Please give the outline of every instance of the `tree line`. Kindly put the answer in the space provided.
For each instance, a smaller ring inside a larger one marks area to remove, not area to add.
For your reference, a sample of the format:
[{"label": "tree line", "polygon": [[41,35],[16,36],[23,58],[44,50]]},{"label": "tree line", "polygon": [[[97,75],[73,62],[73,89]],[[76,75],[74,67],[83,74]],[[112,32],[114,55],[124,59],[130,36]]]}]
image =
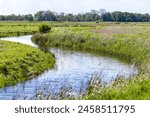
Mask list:
[{"label": "tree line", "polygon": [[34,18],[32,14],[24,15],[17,15],[14,14],[10,15],[0,15],[0,21],[34,21]]},{"label": "tree line", "polygon": [[117,12],[111,12],[113,13],[108,12],[102,15],[101,17],[103,21],[107,21],[120,22],[149,22],[150,20],[150,15],[148,14],[133,13],[125,12],[115,11]]},{"label": "tree line", "polygon": [[34,14],[35,15],[30,14],[24,15],[14,15],[16,14],[8,15],[0,15],[0,21],[61,21],[59,22],[66,21],[79,21],[83,22],[90,21],[103,21],[120,22],[149,22],[150,20],[150,15],[148,14],[132,13],[126,12],[122,12],[118,11],[112,12],[99,13],[95,12],[89,12],[75,15],[71,13],[67,14],[63,13],[63,12],[59,14],[57,12],[47,11],[40,11]]}]

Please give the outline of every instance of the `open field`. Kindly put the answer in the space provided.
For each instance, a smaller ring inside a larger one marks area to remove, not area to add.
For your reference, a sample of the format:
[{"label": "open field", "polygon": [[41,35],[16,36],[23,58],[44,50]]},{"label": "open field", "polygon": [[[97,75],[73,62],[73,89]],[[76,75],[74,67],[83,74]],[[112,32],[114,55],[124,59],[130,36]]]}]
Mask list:
[{"label": "open field", "polygon": [[[33,34],[36,32],[38,32],[38,26],[42,23],[40,22],[25,22],[21,21],[23,22],[0,22],[0,37],[16,36],[26,35]],[[57,22],[59,23],[53,22],[44,22],[54,27],[68,27],[72,26],[77,27],[79,26],[84,27],[91,27],[96,26],[96,23],[94,22],[85,22],[87,23],[80,22],[82,23],[74,22]]]},{"label": "open field", "polygon": [[34,34],[36,31],[37,33],[38,27],[37,23],[25,22],[0,22],[0,37],[16,36],[25,35]]}]

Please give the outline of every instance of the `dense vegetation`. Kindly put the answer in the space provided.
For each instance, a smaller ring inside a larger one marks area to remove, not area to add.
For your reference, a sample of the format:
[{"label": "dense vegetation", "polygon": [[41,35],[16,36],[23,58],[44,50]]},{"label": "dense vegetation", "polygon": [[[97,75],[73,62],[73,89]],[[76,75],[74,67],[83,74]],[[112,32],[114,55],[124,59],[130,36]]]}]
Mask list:
[{"label": "dense vegetation", "polygon": [[14,14],[10,15],[0,15],[0,21],[33,21],[33,15],[32,14],[24,15],[17,15]]},{"label": "dense vegetation", "polygon": [[129,78],[130,79],[119,78],[108,85],[99,84],[97,85],[89,85],[86,96],[83,97],[83,99],[150,99],[150,89],[149,91],[150,83],[150,28],[150,24],[148,23],[101,23],[96,26],[82,27],[63,27],[53,28],[53,29],[49,34],[45,34],[43,35],[39,33],[35,34],[33,37],[33,41],[39,44],[43,43],[47,45],[52,46],[72,49],[77,50],[96,51],[100,53],[108,54],[125,60],[135,65],[139,68],[139,74],[136,76]]},{"label": "dense vegetation", "polygon": [[51,26],[44,23],[40,25],[39,28],[39,32],[42,33],[47,33],[51,30]]},{"label": "dense vegetation", "polygon": [[13,85],[19,82],[22,82],[32,78],[37,75],[50,68],[52,68],[55,62],[54,58],[51,54],[42,52],[38,49],[31,47],[30,46],[12,42],[2,41],[0,39],[0,88],[6,86]]},{"label": "dense vegetation", "polygon": [[40,23],[33,22],[35,23],[29,22],[0,22],[0,37],[16,36],[25,35],[33,34],[38,31],[38,26]]},{"label": "dense vegetation", "polygon": [[[71,49],[76,50],[83,50],[102,53],[108,55],[114,56],[125,60],[138,67],[139,71],[139,75],[126,79],[120,77],[108,85],[100,84],[90,84],[87,90],[87,94],[81,99],[150,99],[150,89],[149,91],[150,83],[150,23],[109,23],[81,22],[58,22],[60,23],[52,22],[44,22],[52,27],[50,32],[45,34],[37,33],[33,36],[33,41],[40,45],[39,47],[52,46]],[[4,41],[0,41],[0,87],[14,84],[21,81],[24,81],[52,66],[54,60],[51,55],[45,54],[39,50],[28,46]],[[37,22],[0,22],[0,37],[10,36],[23,35],[28,34],[32,34],[38,31],[38,27],[42,24]],[[47,61],[49,61],[49,65]]]},{"label": "dense vegetation", "polygon": [[121,22],[149,22],[150,20],[150,15],[148,14],[133,13],[125,12],[115,11],[117,12],[111,12],[113,13],[108,12],[102,15],[101,17],[102,21],[106,21]]},{"label": "dense vegetation", "polygon": [[34,17],[32,14],[22,15],[14,15],[16,14],[8,15],[0,15],[0,21],[61,21],[59,22],[66,21],[78,21],[82,22],[91,21],[97,21],[95,22],[102,21],[125,22],[146,22],[150,21],[150,15],[148,14],[133,13],[125,12],[116,11],[111,13],[110,12],[106,12],[104,9],[100,9],[100,11],[92,10],[91,11],[91,12],[76,14],[76,15],[71,13],[67,14],[63,12],[59,14],[57,12],[47,11],[40,11],[34,14]]}]

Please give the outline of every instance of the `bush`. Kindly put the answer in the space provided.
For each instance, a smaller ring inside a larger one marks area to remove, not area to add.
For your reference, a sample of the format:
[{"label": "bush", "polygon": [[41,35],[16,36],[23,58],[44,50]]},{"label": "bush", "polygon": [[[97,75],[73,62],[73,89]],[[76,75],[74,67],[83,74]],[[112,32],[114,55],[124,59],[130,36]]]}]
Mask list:
[{"label": "bush", "polygon": [[50,26],[46,24],[41,24],[39,27],[39,31],[42,33],[47,33],[51,30],[51,26]]}]

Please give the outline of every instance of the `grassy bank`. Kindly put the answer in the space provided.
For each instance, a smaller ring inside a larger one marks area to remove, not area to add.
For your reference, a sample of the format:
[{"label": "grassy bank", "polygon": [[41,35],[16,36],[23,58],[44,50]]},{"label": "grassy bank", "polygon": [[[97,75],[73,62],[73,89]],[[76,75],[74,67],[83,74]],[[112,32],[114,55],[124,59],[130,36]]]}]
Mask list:
[{"label": "grassy bank", "polygon": [[37,75],[41,73],[50,68],[52,68],[55,62],[54,56],[48,53],[45,53],[38,49],[31,47],[30,46],[12,42],[2,41],[0,39],[0,88],[7,86],[13,85],[19,82],[22,82],[32,78]]},{"label": "grassy bank", "polygon": [[110,24],[106,23],[107,24],[99,24],[96,26],[90,27],[92,26],[86,27],[63,27],[53,28],[53,30],[48,34],[43,35],[39,34],[35,34],[33,38],[34,42],[38,43],[39,44],[45,44],[49,46],[52,46],[66,48],[70,48],[76,50],[81,50],[96,51],[102,53],[111,55],[119,58],[124,59],[130,63],[137,66],[139,69],[139,74],[136,76],[126,80],[122,78],[118,78],[118,80],[112,81],[112,83],[108,85],[101,87],[97,85],[91,85],[88,87],[87,94],[82,98],[85,99],[150,99],[150,58],[150,30],[149,23],[114,23]]}]

